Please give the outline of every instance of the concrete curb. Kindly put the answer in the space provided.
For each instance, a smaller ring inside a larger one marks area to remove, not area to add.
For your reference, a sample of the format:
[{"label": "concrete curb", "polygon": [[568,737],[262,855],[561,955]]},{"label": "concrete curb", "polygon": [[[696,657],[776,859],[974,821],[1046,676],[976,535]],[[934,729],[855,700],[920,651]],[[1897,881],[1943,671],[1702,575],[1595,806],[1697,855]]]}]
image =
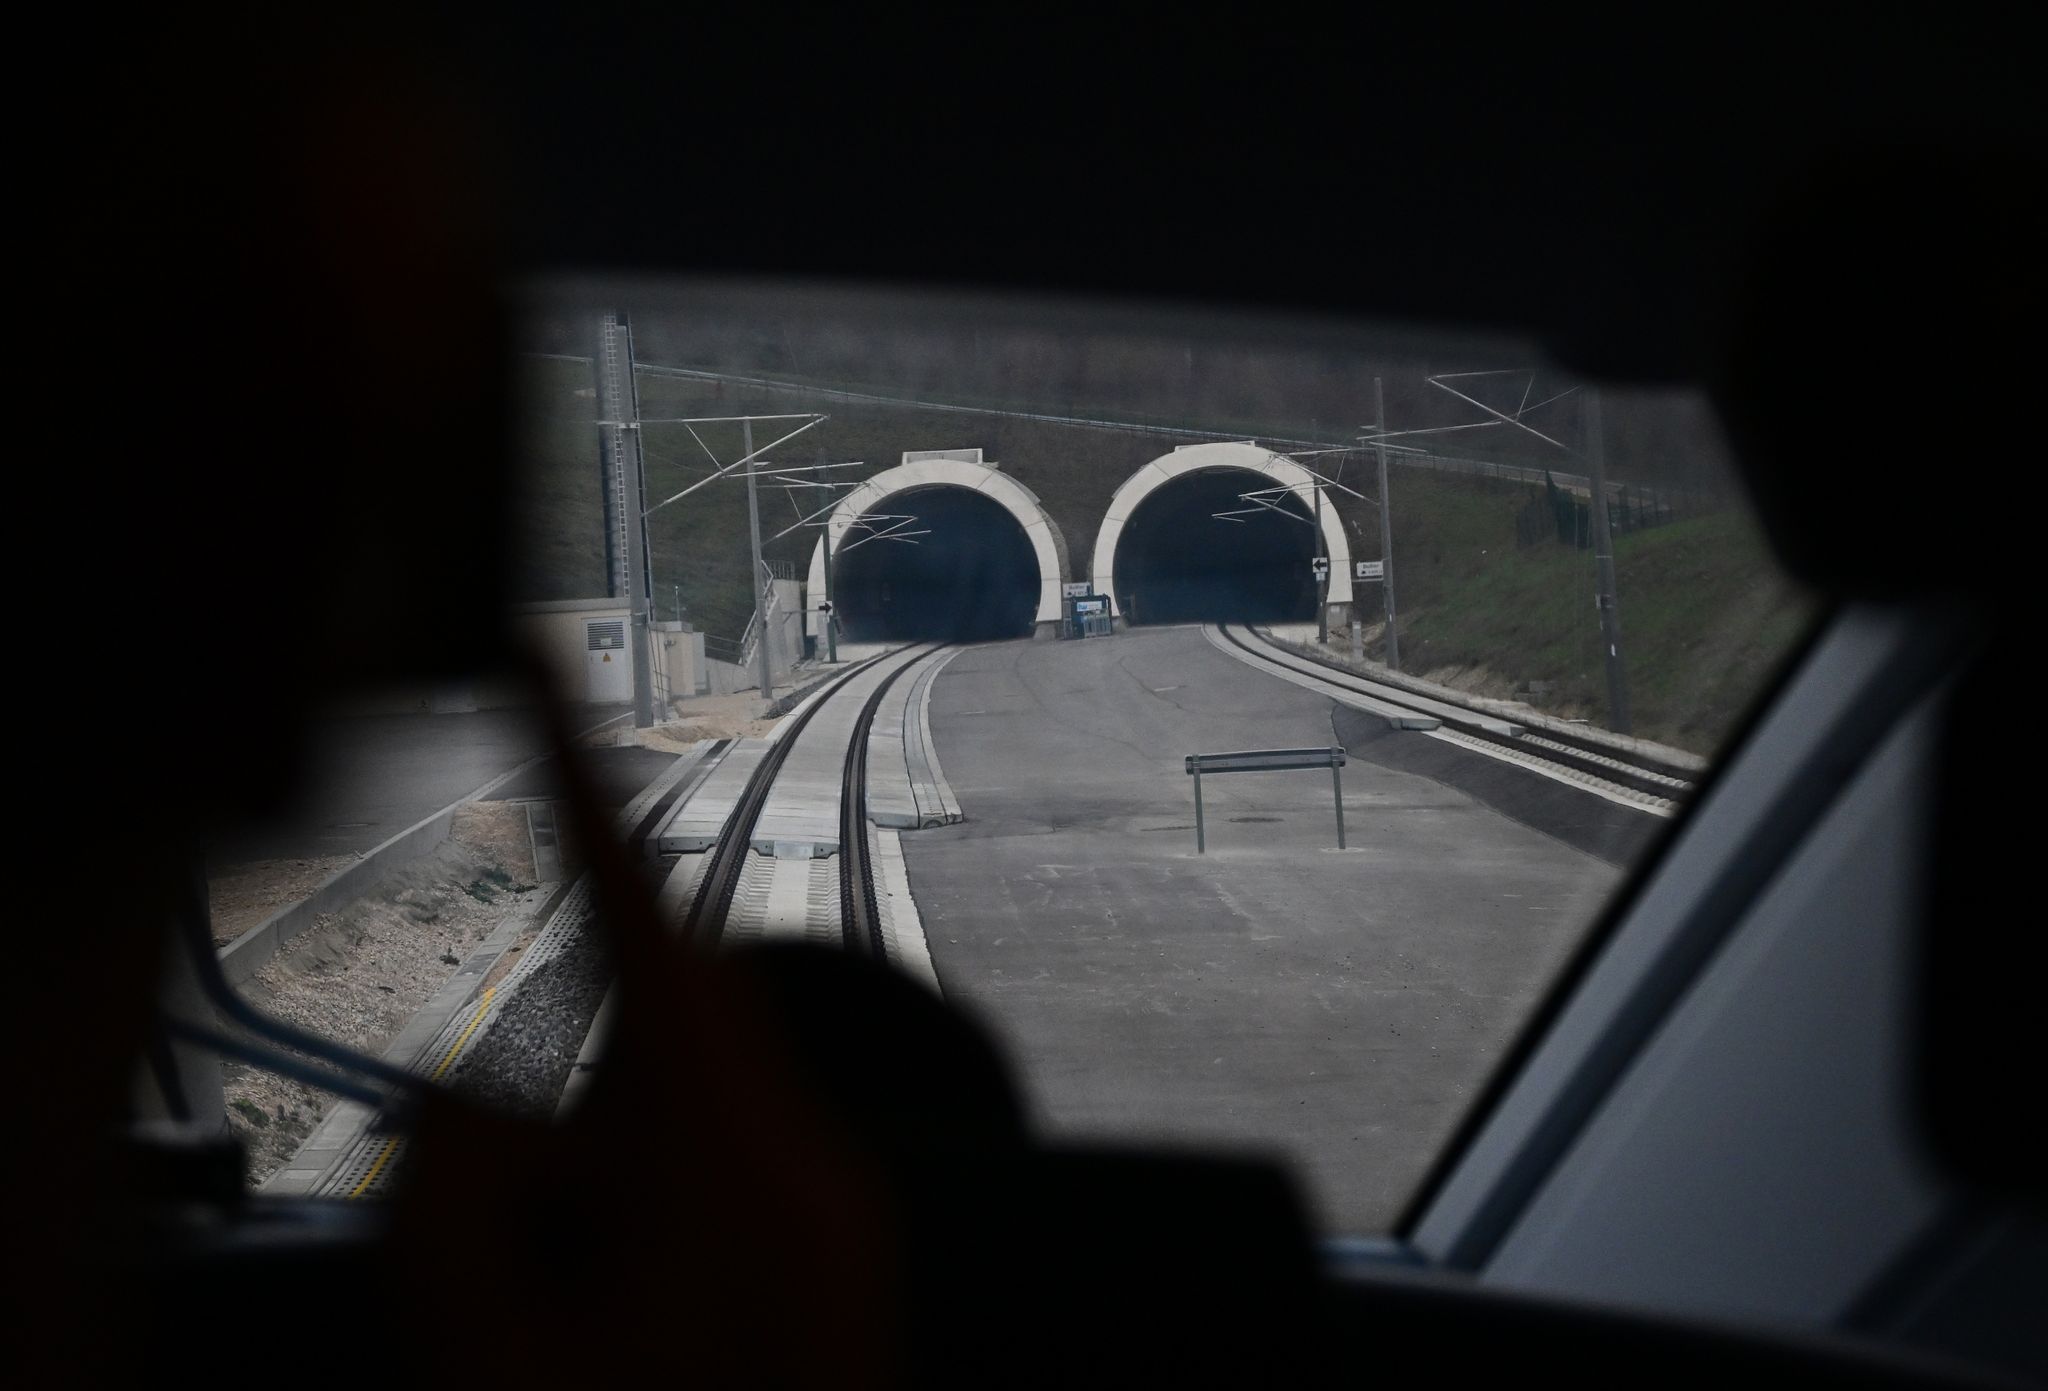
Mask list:
[{"label": "concrete curb", "polygon": [[[230,984],[240,984],[276,956],[286,944],[316,924],[321,916],[359,900],[391,870],[431,853],[447,839],[456,812],[553,755],[544,752],[495,777],[460,798],[376,846],[317,887],[309,896],[283,909],[218,950],[222,971]],[[631,716],[622,714],[575,735],[579,739]]]}]

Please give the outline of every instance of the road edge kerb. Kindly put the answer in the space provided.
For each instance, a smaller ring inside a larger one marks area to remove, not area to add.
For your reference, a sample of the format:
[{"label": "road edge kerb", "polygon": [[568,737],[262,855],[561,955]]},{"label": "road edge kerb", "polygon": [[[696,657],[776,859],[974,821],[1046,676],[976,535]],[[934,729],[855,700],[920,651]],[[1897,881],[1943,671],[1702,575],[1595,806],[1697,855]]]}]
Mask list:
[{"label": "road edge kerb", "polygon": [[[395,834],[322,883],[304,898],[282,909],[217,950],[221,968],[229,984],[240,984],[273,959],[285,945],[317,923],[322,915],[356,901],[393,869],[431,853],[447,839],[455,815],[463,808],[553,755],[552,751],[540,753],[488,781],[406,829]],[[630,711],[599,723],[573,736],[578,740],[630,717]]]}]

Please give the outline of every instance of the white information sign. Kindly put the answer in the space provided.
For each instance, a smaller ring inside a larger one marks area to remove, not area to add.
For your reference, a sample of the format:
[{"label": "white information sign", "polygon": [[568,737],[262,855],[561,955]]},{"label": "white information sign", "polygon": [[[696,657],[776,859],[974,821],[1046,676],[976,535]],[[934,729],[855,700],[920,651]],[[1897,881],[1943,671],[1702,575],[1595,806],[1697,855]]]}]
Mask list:
[{"label": "white information sign", "polygon": [[1354,579],[1378,581],[1384,579],[1384,562],[1380,560],[1354,562]]},{"label": "white information sign", "polygon": [[1090,582],[1062,583],[1062,597],[1085,597],[1091,593],[1092,586]]}]

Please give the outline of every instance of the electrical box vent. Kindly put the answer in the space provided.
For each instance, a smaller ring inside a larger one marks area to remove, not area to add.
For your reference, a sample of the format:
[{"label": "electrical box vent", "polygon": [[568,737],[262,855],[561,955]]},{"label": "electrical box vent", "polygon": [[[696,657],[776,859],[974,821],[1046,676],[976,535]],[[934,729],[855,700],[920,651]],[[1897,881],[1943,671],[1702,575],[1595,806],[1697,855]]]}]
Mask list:
[{"label": "electrical box vent", "polygon": [[586,623],[587,648],[591,651],[605,651],[624,650],[624,620]]}]

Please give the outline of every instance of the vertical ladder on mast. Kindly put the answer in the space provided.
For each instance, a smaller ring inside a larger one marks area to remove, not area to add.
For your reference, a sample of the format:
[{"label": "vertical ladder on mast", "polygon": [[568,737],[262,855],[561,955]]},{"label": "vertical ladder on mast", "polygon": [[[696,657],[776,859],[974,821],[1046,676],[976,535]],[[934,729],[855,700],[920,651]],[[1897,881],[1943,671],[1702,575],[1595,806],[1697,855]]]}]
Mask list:
[{"label": "vertical ladder on mast", "polygon": [[617,599],[630,595],[628,568],[628,516],[624,449],[629,447],[624,426],[630,409],[630,383],[624,380],[620,341],[626,331],[614,313],[607,313],[602,320],[603,389],[601,403],[606,453],[605,499],[609,595]]}]

